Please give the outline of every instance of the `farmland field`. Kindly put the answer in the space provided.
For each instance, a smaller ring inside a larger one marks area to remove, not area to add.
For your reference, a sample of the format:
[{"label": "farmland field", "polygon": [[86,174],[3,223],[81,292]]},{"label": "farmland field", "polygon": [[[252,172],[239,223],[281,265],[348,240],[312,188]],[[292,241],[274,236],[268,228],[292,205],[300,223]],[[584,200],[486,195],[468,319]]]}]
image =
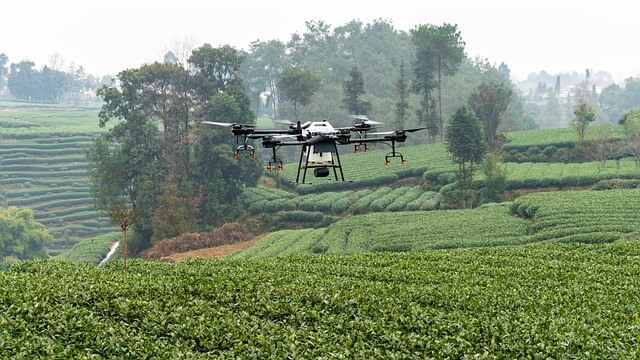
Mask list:
[{"label": "farmland field", "polygon": [[[344,156],[346,177],[354,182],[337,184],[326,180],[285,190],[262,186],[244,191],[247,214],[280,224],[291,221],[310,228],[274,231],[252,247],[220,260],[188,260],[175,264],[130,259],[128,271],[123,271],[121,261],[110,261],[100,267],[94,266],[121,235],[96,214],[91,201],[81,149],[98,133],[95,110],[71,110],[67,118],[60,109],[23,107],[0,103],[0,185],[3,204],[30,207],[55,238],[55,261],[25,261],[0,274],[0,358],[521,358],[637,358],[640,352],[640,245],[640,190],[562,191],[526,194],[509,203],[486,205],[473,210],[435,210],[437,191],[427,191],[422,181],[448,177],[455,168],[441,144],[401,148],[408,164],[383,166],[386,149]],[[634,177],[632,161],[610,159],[602,169],[595,163],[570,164],[508,163],[510,186],[515,189],[550,186],[586,186],[602,179]],[[534,142],[513,138],[524,147],[556,140],[544,135]],[[39,130],[66,121],[62,132]],[[294,166],[278,175],[295,179]]]},{"label": "farmland field", "polygon": [[0,358],[82,357],[87,358],[504,358],[637,358],[640,352],[638,309],[640,305],[640,248],[635,240],[606,244],[541,244],[513,247],[427,251],[416,253],[382,253],[341,256],[293,256],[261,260],[192,260],[173,265],[143,261],[130,261],[129,272],[123,272],[118,261],[103,267],[53,261],[29,261],[0,274],[0,287],[11,290],[0,293]]},{"label": "farmland field", "polygon": [[17,103],[2,101],[0,105],[0,198],[5,206],[28,207],[34,209],[34,218],[43,224],[54,237],[54,242],[48,250],[53,255],[63,252],[81,240],[114,231],[114,227],[94,208],[94,201],[89,192],[89,181],[86,170],[87,161],[84,155],[84,147],[92,143],[94,135],[104,130],[98,127],[97,109],[64,108],[53,105],[44,105]]},{"label": "farmland field", "polygon": [[538,242],[576,242],[593,243],[614,241],[631,233],[640,232],[640,189],[625,190],[550,192],[535,193],[520,197],[511,204],[492,204],[471,210],[462,210],[398,212],[384,212],[350,217],[336,222],[325,228],[300,230],[282,230],[271,234],[249,249],[230,255],[234,257],[272,257],[295,253],[320,253],[343,254],[377,251],[404,252],[431,249],[517,245]]}]

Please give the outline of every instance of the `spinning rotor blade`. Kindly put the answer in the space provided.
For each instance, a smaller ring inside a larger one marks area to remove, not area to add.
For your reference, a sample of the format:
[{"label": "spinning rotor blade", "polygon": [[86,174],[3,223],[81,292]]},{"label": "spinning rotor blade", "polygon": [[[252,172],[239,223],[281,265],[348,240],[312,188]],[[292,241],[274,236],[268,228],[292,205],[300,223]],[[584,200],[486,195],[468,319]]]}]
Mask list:
[{"label": "spinning rotor blade", "polygon": [[201,121],[201,123],[206,124],[214,125],[219,126],[230,127],[228,126],[241,127],[255,127],[255,125],[251,125],[238,123],[227,123],[221,122],[205,121]]},{"label": "spinning rotor blade", "polygon": [[368,135],[390,135],[395,133],[395,131],[389,131],[385,132],[380,132],[372,133],[368,133]]},{"label": "spinning rotor blade", "polygon": [[297,139],[297,136],[291,135],[275,135],[271,137],[275,139],[293,139],[293,140]]},{"label": "spinning rotor blade", "polygon": [[409,132],[413,132],[422,130],[427,129],[429,128],[427,127],[423,127],[419,128],[415,128],[405,129],[401,131]]},{"label": "spinning rotor blade", "polygon": [[284,120],[272,119],[272,122],[279,124],[292,125],[296,124],[295,123],[291,121],[287,120]]},{"label": "spinning rotor blade", "polygon": [[352,115],[350,116],[354,118],[357,120],[362,122],[362,124],[372,125],[376,125],[383,124],[383,123],[376,121],[371,120],[366,116],[368,115]]}]

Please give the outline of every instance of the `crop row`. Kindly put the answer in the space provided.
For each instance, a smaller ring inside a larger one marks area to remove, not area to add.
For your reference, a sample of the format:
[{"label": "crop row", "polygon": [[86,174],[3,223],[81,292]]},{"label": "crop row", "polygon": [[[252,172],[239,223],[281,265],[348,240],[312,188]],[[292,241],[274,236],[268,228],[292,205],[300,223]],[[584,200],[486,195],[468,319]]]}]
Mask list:
[{"label": "crop row", "polygon": [[247,250],[233,254],[232,257],[257,257],[278,256],[293,253],[314,253],[347,254],[376,251],[404,252],[446,248],[514,245],[527,242],[523,237],[529,225],[526,221],[510,216],[508,207],[504,205],[496,205],[483,207],[470,211],[465,210],[400,212],[394,213],[372,213],[346,218],[321,229],[299,231],[287,231],[284,235],[279,232],[272,233]]},{"label": "crop row", "polygon": [[631,233],[640,232],[640,189],[625,190],[557,192],[535,193],[520,197],[512,203],[486,205],[473,210],[428,211],[372,213],[348,218],[335,222],[324,228],[298,232],[272,233],[251,248],[233,255],[235,257],[256,257],[285,255],[294,252],[344,254],[375,251],[387,251],[400,252],[430,249],[516,245],[535,242],[611,242]]},{"label": "crop row", "polygon": [[[408,162],[404,165],[394,162],[386,166],[375,166],[375,159],[384,159],[387,150],[372,150],[365,154],[348,154],[341,157],[346,182],[335,181],[332,176],[318,180],[309,175],[306,180],[312,184],[298,184],[294,190],[300,194],[346,190],[368,187],[384,186],[406,177],[422,177],[429,183],[441,186],[454,179],[453,175],[457,168],[442,144],[429,144],[409,147],[402,149]],[[512,189],[526,189],[542,187],[569,187],[593,185],[601,180],[617,178],[633,178],[639,176],[638,169],[633,158],[625,158],[618,160],[608,160],[603,167],[599,162],[571,163],[507,163],[507,188]],[[284,182],[295,182],[296,170],[288,170],[277,174]],[[482,180],[482,174],[477,171],[476,180]],[[295,169],[297,165],[288,165],[288,169]]]},{"label": "crop row", "polygon": [[55,257],[55,260],[72,261],[92,264],[97,265],[105,258],[113,243],[120,241],[122,234],[121,232],[111,232],[88,239],[79,240],[78,243],[74,245],[72,251],[67,251]]},{"label": "crop row", "polygon": [[[564,128],[546,129],[511,132],[506,134],[507,143],[503,145],[502,150],[506,152],[514,150],[524,152],[528,149],[534,147],[541,149],[549,146],[553,146],[559,148],[570,148],[574,147],[578,139],[577,135],[574,129],[570,127]],[[621,139],[624,135],[623,127],[619,125],[600,125],[587,128],[586,137],[587,142],[596,138],[599,131],[609,131],[612,139]]]},{"label": "crop row", "polygon": [[86,164],[87,160],[84,154],[77,154],[77,152],[69,152],[69,154],[61,154],[64,156],[59,156],[51,154],[40,157],[31,157],[25,156],[27,153],[19,154],[23,156],[12,156],[14,157],[4,156],[0,156],[0,166],[14,165],[31,164],[49,165],[55,164],[59,164],[82,163]]},{"label": "crop row", "polygon": [[518,199],[512,204],[512,212],[523,217],[536,219],[530,229],[530,238],[534,241],[542,241],[547,240],[571,242],[575,241],[590,242],[608,242],[619,238],[625,234],[640,231],[640,189],[631,189],[629,190],[617,190],[578,192],[534,193]]},{"label": "crop row", "polygon": [[245,189],[243,196],[243,201],[249,212],[254,214],[263,213],[272,213],[280,211],[291,211],[298,210],[312,212],[318,211],[337,215],[350,214],[358,214],[370,212],[415,210],[431,210],[437,207],[437,193],[423,190],[421,186],[405,186],[394,188],[384,186],[374,189],[368,189],[327,192],[319,194],[314,193],[303,195],[298,195],[280,190],[273,190],[262,187]]},{"label": "crop row", "polygon": [[103,267],[56,261],[29,261],[0,274],[0,303],[0,357],[7,358],[349,358],[584,358],[637,358],[638,354],[637,334],[640,329],[637,318],[640,265],[632,260],[640,256],[636,242],[588,246],[576,244],[437,251],[403,254],[371,254],[351,256],[306,256],[259,260],[195,260],[174,264],[130,260],[128,272],[123,272],[121,262],[109,262]]},{"label": "crop row", "polygon": [[53,187],[52,186],[39,188],[19,188],[7,189],[3,191],[3,197],[7,199],[16,198],[38,196],[49,194],[63,193],[72,192],[86,192],[89,188],[89,184],[87,179],[84,183],[79,182],[75,183],[71,186],[67,186]]},{"label": "crop row", "polygon": [[522,189],[542,187],[562,187],[585,186],[592,185],[602,180],[618,178],[624,178],[628,179],[637,178],[639,175],[637,166],[634,160],[630,158],[626,158],[618,160],[608,160],[603,168],[598,162],[572,163],[567,164],[561,163],[507,163],[507,187],[510,189]]}]

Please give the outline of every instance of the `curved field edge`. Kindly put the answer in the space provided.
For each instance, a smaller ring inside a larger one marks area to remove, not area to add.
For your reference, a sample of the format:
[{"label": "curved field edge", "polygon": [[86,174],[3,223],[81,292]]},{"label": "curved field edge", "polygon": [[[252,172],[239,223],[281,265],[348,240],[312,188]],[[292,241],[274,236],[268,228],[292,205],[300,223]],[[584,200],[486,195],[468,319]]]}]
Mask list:
[{"label": "curved field edge", "polygon": [[128,273],[121,270],[121,262],[111,262],[102,267],[55,261],[28,261],[0,274],[0,287],[10,290],[0,293],[1,358],[48,356],[126,358],[314,358],[330,356],[349,358],[452,358],[475,357],[504,358],[576,358],[588,353],[591,358],[636,358],[638,353],[640,266],[640,248],[637,240],[605,244],[533,244],[528,246],[446,250],[396,254],[390,253],[341,256],[291,256],[272,259],[231,260],[191,260],[175,264],[130,260]]},{"label": "curved field edge", "polygon": [[346,254],[375,251],[404,252],[432,249],[519,245],[541,241],[598,243],[614,241],[628,234],[640,231],[640,189],[629,190],[579,191],[533,193],[519,198],[512,203],[492,204],[469,210],[452,210],[373,213],[347,218],[320,229],[286,230],[274,232],[249,249],[228,255],[235,258],[272,257],[295,253],[313,253]]}]

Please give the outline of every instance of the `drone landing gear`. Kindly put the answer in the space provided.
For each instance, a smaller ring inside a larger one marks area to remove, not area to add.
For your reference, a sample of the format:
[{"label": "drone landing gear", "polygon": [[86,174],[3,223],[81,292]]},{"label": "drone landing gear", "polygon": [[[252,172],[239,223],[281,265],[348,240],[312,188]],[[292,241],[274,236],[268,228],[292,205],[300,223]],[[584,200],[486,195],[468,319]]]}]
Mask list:
[{"label": "drone landing gear", "polygon": [[240,152],[247,151],[248,151],[250,156],[253,158],[255,158],[255,150],[253,146],[245,144],[237,147],[235,153],[234,151],[234,155],[237,159],[240,155]]},{"label": "drone landing gear", "polygon": [[275,146],[271,146],[273,153],[272,152],[272,157],[269,161],[267,168],[267,169],[270,173],[274,168],[273,165],[277,165],[277,169],[284,170],[284,166],[282,161],[276,156],[276,152],[279,147],[277,149]]},{"label": "drone landing gear", "polygon": [[401,160],[400,164],[403,165],[405,165],[406,161],[401,153],[398,153],[394,151],[395,152],[388,153],[385,157],[385,165],[389,165],[390,163],[390,158],[399,157]]},{"label": "drone landing gear", "polygon": [[392,140],[390,145],[392,149],[392,152],[388,153],[385,157],[385,166],[390,164],[390,158],[399,157],[401,160],[400,164],[405,166],[406,161],[401,153],[397,152],[395,148],[395,141]]},{"label": "drone landing gear", "polygon": [[[360,150],[360,146],[362,145],[358,144],[354,146],[354,153],[358,153]],[[364,152],[367,152],[369,149],[369,147],[365,144],[363,144],[364,150]]]}]

